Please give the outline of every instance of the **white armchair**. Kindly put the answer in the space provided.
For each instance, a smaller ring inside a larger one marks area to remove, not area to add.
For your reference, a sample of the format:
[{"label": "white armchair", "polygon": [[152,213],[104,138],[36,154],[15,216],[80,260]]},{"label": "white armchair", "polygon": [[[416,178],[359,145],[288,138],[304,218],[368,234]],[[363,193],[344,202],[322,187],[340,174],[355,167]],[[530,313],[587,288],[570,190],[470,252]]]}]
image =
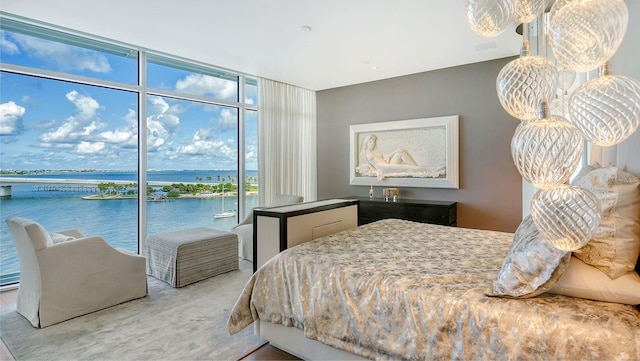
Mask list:
[{"label": "white armchair", "polygon": [[78,229],[63,231],[50,234],[39,224],[29,219],[17,217],[6,220],[16,245],[20,266],[21,275],[17,301],[17,312],[25,317],[35,327],[44,327],[137,298],[143,297],[147,294],[146,261],[144,257],[115,249],[99,236],[85,237]]},{"label": "white armchair", "polygon": [[[253,210],[262,207],[256,207],[250,210],[244,219],[239,224],[232,228],[232,232],[237,234],[238,236],[239,257],[253,262]],[[274,195],[271,206],[282,206],[292,204],[303,203],[303,197],[295,195]]]}]

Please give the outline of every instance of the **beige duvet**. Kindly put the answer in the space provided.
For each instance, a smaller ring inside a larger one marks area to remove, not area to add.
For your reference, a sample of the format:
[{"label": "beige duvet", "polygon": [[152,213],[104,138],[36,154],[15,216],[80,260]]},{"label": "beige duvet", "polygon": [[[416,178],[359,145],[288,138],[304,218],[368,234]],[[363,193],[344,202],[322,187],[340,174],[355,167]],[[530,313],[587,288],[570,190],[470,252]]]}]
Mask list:
[{"label": "beige duvet", "polygon": [[494,298],[485,295],[495,278],[510,247],[512,234],[441,226],[397,220],[383,220],[329,236],[286,250],[268,262],[252,276],[231,313],[228,326],[231,334],[239,331],[258,319],[303,330],[306,337],[340,349],[372,359],[398,359],[421,360],[446,359],[482,360],[497,359],[640,360],[640,312],[631,306],[600,302],[548,294],[529,299]]}]

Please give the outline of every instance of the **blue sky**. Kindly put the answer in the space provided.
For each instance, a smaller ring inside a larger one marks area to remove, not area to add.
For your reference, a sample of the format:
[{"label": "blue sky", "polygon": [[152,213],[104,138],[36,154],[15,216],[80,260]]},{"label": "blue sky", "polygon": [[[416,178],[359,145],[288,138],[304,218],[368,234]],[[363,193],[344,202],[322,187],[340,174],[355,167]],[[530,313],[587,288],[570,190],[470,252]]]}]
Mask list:
[{"label": "blue sky", "polygon": [[[129,92],[9,73],[1,73],[0,81],[0,168],[4,170],[73,169],[91,168],[100,169],[131,170],[137,168],[138,113],[137,94]],[[148,169],[237,169],[237,112],[236,108],[172,99],[167,97],[151,96],[147,98],[147,133]],[[0,49],[2,62],[132,84],[136,82],[137,60],[9,32],[0,32]],[[150,64],[148,71],[149,86],[219,99],[236,100],[237,83],[216,77]],[[257,124],[255,112],[249,112],[247,119],[247,169],[257,169]],[[249,89],[247,103],[253,103],[256,99],[255,86]]]}]

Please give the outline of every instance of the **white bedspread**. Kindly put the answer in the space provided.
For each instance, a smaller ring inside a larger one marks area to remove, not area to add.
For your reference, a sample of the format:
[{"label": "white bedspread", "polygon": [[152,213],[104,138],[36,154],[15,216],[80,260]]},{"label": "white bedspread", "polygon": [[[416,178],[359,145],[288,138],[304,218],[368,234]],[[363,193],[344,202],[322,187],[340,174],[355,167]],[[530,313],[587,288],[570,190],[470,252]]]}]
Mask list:
[{"label": "white bedspread", "polygon": [[332,235],[291,248],[270,260],[253,275],[237,302],[229,318],[229,330],[234,334],[258,319],[304,330],[305,336],[336,348],[369,358],[422,360],[445,359],[483,360],[494,359],[640,360],[640,312],[632,306],[600,302],[548,294],[530,299],[509,299],[484,296],[497,274],[511,243],[512,234],[441,226],[396,220],[384,220]]}]

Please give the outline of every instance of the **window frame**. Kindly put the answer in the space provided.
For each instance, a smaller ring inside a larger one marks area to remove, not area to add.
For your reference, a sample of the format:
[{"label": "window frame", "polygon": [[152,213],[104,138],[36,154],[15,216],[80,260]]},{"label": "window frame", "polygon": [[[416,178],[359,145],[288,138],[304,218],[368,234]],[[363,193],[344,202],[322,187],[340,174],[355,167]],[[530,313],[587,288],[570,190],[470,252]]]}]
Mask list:
[{"label": "window frame", "polygon": [[[138,185],[147,184],[147,96],[158,96],[228,107],[236,108],[238,113],[238,165],[238,209],[236,221],[246,213],[245,204],[245,182],[246,176],[245,153],[245,111],[258,111],[258,104],[245,103],[245,85],[256,85],[259,80],[256,76],[235,71],[165,53],[145,49],[141,47],[66,29],[28,19],[16,17],[0,13],[0,30],[15,32],[49,40],[132,58],[137,58],[138,62],[137,84],[130,84],[102,79],[2,62],[0,58],[0,71],[86,85],[102,87],[122,91],[137,93],[138,101]],[[233,79],[237,82],[237,102],[168,90],[147,87],[147,65],[150,61],[164,65],[175,64],[179,69],[188,71],[192,69],[200,74]],[[138,192],[138,254],[141,250],[143,241],[147,236],[147,192]]]}]

